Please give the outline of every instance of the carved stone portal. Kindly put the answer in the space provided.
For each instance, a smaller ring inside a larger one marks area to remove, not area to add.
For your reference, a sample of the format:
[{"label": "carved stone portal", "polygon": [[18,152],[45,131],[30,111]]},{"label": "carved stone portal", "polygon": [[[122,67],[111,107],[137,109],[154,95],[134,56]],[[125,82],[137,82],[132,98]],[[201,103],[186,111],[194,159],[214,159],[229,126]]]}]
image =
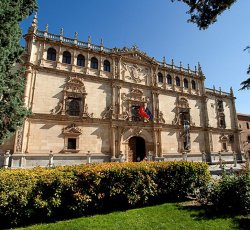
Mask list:
[{"label": "carved stone portal", "polygon": [[69,78],[63,89],[63,97],[62,101],[59,101],[57,106],[52,110],[52,114],[55,115],[59,114],[72,116],[83,117],[88,118],[86,117],[92,118],[94,114],[89,114],[88,111],[88,107],[86,103],[85,105],[85,99],[87,94],[85,88],[83,81],[83,80],[77,77],[69,77]]},{"label": "carved stone portal", "polygon": [[132,120],[133,112],[133,108],[135,107],[139,108],[141,106],[145,107],[150,101],[151,100],[147,97],[143,95],[143,91],[141,89],[137,88],[132,88],[128,94],[123,93],[121,94],[122,104],[121,103],[122,109],[122,113],[119,117],[123,120]]}]

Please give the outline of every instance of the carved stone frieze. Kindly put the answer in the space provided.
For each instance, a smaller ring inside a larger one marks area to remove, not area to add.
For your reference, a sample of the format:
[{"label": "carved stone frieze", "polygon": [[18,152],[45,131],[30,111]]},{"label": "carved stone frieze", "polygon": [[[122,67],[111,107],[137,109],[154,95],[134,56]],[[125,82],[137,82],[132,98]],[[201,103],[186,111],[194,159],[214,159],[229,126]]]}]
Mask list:
[{"label": "carved stone frieze", "polygon": [[143,95],[143,91],[141,89],[137,88],[132,88],[128,94],[122,93],[121,96],[122,101],[132,101],[143,102],[147,102],[147,103],[151,100],[148,97],[144,96]]},{"label": "carved stone frieze", "polygon": [[81,79],[77,77],[69,77],[69,79],[64,88],[64,92],[65,90],[68,94],[73,93],[86,94],[86,92],[84,84],[82,80],[83,79]]},{"label": "carved stone frieze", "polygon": [[123,79],[127,79],[126,78],[133,81],[133,82],[138,83],[145,81],[149,73],[149,69],[145,67],[140,66],[136,64],[134,64],[122,62],[122,65],[121,72]]},{"label": "carved stone frieze", "polygon": [[183,97],[181,97],[178,102],[178,107],[180,108],[184,108],[189,109],[189,104],[187,99]]},{"label": "carved stone frieze", "polygon": [[23,127],[22,127],[17,131],[16,140],[16,152],[22,152],[22,143],[23,131]]}]

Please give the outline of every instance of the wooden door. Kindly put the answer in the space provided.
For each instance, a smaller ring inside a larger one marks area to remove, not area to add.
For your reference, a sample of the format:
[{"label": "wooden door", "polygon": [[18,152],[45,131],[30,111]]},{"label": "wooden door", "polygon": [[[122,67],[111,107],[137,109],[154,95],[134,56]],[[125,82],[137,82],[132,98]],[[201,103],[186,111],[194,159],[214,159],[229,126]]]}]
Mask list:
[{"label": "wooden door", "polygon": [[129,147],[128,156],[128,162],[133,162],[135,161],[136,151],[136,137],[131,137],[133,138],[130,138],[128,146]]}]

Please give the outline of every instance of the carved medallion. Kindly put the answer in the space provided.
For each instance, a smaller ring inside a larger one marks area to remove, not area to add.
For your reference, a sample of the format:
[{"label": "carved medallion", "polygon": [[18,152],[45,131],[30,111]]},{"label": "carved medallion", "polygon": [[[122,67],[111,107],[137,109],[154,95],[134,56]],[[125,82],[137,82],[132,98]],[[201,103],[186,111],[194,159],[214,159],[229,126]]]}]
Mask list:
[{"label": "carved medallion", "polygon": [[149,71],[148,68],[142,67],[136,64],[133,64],[122,62],[122,70],[121,72],[124,79],[126,78],[130,80],[131,80],[136,83],[141,83],[139,82],[145,81],[145,79],[147,76]]}]

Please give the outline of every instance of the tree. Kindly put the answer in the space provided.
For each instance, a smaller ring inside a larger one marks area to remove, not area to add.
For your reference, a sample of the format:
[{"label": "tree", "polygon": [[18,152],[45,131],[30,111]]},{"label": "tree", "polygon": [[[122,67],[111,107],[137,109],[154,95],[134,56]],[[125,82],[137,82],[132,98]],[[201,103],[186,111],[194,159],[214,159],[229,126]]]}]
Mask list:
[{"label": "tree", "polygon": [[[243,86],[239,89],[243,90],[246,89],[250,89],[250,78],[246,79],[245,81],[241,82],[241,86]],[[247,46],[244,50],[244,51],[248,50],[249,51],[250,50],[250,46]],[[250,64],[247,71],[247,74],[250,74]]]},{"label": "tree", "polygon": [[[217,17],[227,9],[228,9],[238,0],[185,0],[171,0],[172,2],[177,1],[183,2],[183,3],[187,4],[190,9],[186,12],[190,15],[190,19],[187,21],[190,22],[195,23],[198,27],[200,29],[206,29],[212,24],[217,21]],[[250,78],[249,78],[239,84],[241,85],[241,90],[248,89],[250,89]],[[247,71],[247,74],[250,74],[250,64]],[[247,46],[245,50],[250,50],[250,46]]]},{"label": "tree", "polygon": [[19,24],[22,20],[32,14],[37,8],[37,4],[36,0],[0,0],[0,5],[0,74],[0,144],[3,143],[4,139],[10,136],[18,127],[22,125],[24,119],[30,112],[24,107],[24,103],[23,101],[25,85],[26,82],[24,68],[13,72],[13,66],[17,63],[21,63],[21,56],[24,51],[20,44],[21,32]]},{"label": "tree", "polygon": [[196,23],[200,30],[201,29],[206,29],[212,24],[217,21],[217,17],[227,9],[228,9],[238,0],[171,0],[172,2],[177,1],[183,2],[183,3],[187,4],[190,9],[186,13],[190,14],[190,18],[188,22]]}]

